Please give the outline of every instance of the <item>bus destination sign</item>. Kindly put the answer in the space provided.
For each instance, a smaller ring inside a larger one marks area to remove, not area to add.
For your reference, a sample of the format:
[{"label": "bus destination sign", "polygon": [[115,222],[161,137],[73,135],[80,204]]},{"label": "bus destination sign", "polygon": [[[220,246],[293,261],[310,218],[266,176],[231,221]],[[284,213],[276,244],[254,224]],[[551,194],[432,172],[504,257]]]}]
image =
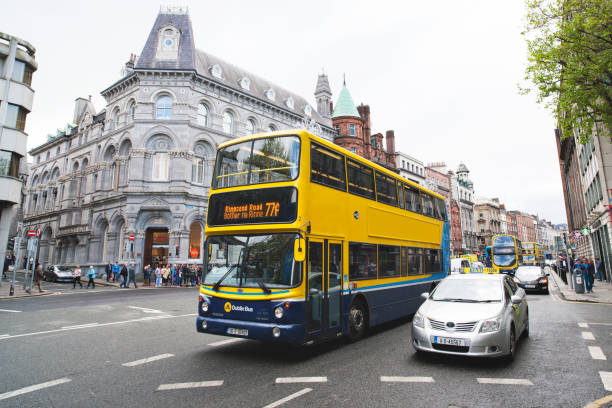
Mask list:
[{"label": "bus destination sign", "polygon": [[285,223],[295,221],[297,213],[297,190],[293,187],[257,189],[215,194],[211,196],[209,205],[208,218],[208,225],[213,226],[268,223]]}]

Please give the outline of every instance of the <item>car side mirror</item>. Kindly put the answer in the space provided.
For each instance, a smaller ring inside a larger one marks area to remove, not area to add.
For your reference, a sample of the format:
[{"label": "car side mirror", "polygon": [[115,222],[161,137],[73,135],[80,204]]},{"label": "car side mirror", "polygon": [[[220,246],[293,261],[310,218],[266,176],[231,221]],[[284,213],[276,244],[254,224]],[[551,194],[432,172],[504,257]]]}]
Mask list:
[{"label": "car side mirror", "polygon": [[421,293],[420,298],[423,300],[427,300],[429,298],[430,294],[429,292],[423,292],[425,293]]},{"label": "car side mirror", "polygon": [[513,295],[511,298],[511,300],[512,304],[517,305],[521,303],[522,302],[522,298],[521,297],[517,295]]}]

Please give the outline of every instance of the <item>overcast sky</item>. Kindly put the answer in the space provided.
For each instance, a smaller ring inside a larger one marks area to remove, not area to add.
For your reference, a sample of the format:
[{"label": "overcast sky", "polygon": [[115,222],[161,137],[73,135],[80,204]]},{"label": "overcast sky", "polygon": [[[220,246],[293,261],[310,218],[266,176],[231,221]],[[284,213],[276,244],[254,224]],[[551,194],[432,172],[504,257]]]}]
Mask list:
[{"label": "overcast sky", "polygon": [[197,47],[306,97],[315,106],[313,93],[318,73],[323,69],[328,73],[335,101],[341,88],[343,72],[355,103],[370,104],[373,132],[395,131],[397,149],[419,159],[425,163],[443,161],[454,170],[461,161],[468,166],[477,196],[498,197],[507,207],[536,214],[558,224],[566,221],[554,133],[555,122],[551,114],[535,102],[535,96],[520,96],[517,85],[522,82],[526,58],[526,45],[520,33],[523,25],[524,6],[522,0],[502,1],[447,0],[432,2],[378,1],[206,1],[157,3],[150,1],[43,1],[5,2],[0,13],[0,30],[28,41],[35,47],[39,67],[31,84],[36,91],[33,110],[27,117],[28,149],[44,143],[48,134],[72,121],[75,98],[91,95],[98,111],[104,109],[104,101],[99,93],[120,78],[121,69],[131,53],[140,54],[161,5],[188,6]]}]

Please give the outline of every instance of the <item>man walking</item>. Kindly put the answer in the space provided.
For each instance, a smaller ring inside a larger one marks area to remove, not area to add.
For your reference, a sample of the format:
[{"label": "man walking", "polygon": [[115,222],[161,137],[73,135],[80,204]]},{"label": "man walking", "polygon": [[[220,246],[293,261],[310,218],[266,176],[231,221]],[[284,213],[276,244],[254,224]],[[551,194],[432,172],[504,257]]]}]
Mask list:
[{"label": "man walking", "polygon": [[115,282],[119,279],[120,267],[118,262],[117,260],[113,266],[113,282]]},{"label": "man walking", "polygon": [[87,286],[88,289],[92,284],[92,288],[95,289],[95,280],[94,282],[95,274],[95,270],[91,264],[90,267],[87,273],[87,277],[89,278]]},{"label": "man walking", "polygon": [[[41,287],[40,283],[43,278],[42,265],[39,264],[37,268],[35,270],[33,280],[33,287],[38,285],[39,292],[46,292]],[[31,292],[29,288],[25,290],[29,295]]]},{"label": "man walking", "polygon": [[128,269],[128,275],[129,279],[126,287],[129,288],[130,283],[132,282],[134,283],[134,287],[137,288],[137,286],[135,278],[135,265],[132,263]]},{"label": "man walking", "polygon": [[122,280],[120,287],[127,288],[127,281],[128,273],[127,264],[124,264],[121,269],[120,273]]},{"label": "man walking", "polygon": [[105,268],[106,277],[106,281],[109,282],[111,278],[113,271],[113,266],[109,260]]}]

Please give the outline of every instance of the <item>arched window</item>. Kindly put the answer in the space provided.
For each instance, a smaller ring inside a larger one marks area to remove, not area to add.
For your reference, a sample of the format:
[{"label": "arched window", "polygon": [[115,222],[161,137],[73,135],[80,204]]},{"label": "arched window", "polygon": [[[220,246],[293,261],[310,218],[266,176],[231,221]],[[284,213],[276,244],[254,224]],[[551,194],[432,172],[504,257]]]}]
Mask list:
[{"label": "arched window", "polygon": [[128,106],[128,119],[131,123],[132,122],[135,120],[135,105],[136,105],[134,101],[133,102],[132,100]]},{"label": "arched window", "polygon": [[198,184],[204,184],[205,179],[206,161],[206,157],[211,155],[212,148],[206,143],[198,142],[194,149],[194,156],[192,163],[192,173],[191,182]]},{"label": "arched window", "polygon": [[202,227],[200,223],[196,221],[192,223],[190,227],[189,242],[189,255],[188,255],[190,259],[201,259],[202,239]]},{"label": "arched window", "polygon": [[273,132],[277,130],[276,126],[272,124],[271,123],[268,127],[268,130],[271,132]]},{"label": "arched window", "polygon": [[168,95],[164,95],[159,97],[156,104],[156,119],[170,119],[172,112],[172,99]]},{"label": "arched window", "polygon": [[209,112],[208,108],[204,103],[200,103],[198,107],[198,124],[202,126],[208,126],[208,122]]},{"label": "arched window", "polygon": [[230,134],[232,133],[233,125],[233,117],[231,113],[227,111],[223,113],[223,131],[226,133]]},{"label": "arched window", "polygon": [[254,134],[255,132],[255,126],[256,128],[255,121],[252,119],[248,119],[246,123],[246,129],[248,134]]},{"label": "arched window", "polygon": [[117,129],[119,126],[119,108],[115,108],[113,111],[113,129]]}]

